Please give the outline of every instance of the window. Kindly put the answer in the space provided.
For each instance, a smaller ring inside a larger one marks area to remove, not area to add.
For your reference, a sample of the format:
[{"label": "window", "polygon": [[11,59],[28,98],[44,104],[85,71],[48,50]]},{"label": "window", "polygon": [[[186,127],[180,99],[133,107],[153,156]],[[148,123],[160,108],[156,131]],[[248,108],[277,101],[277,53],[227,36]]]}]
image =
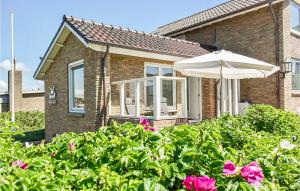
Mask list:
[{"label": "window", "polygon": [[298,59],[293,59],[292,62],[292,89],[295,90],[300,90],[300,60]]},{"label": "window", "polygon": [[297,4],[292,2],[291,5],[291,29],[294,31],[300,32],[300,6]]},{"label": "window", "polygon": [[78,61],[73,63],[70,63],[68,67],[69,85],[69,112],[85,113],[84,112],[84,71],[83,60]]},{"label": "window", "polygon": [[[176,82],[173,80],[163,79],[161,83],[162,83],[161,96],[164,100],[162,100],[167,102],[168,107],[175,107],[176,103]],[[175,73],[173,67],[169,66],[152,64],[146,64],[145,67],[145,77],[161,76],[170,77],[175,76]],[[153,80],[147,80],[146,85],[146,91],[145,95],[146,103],[146,107],[152,107],[153,105],[153,99],[154,91],[153,87],[154,83]]]}]

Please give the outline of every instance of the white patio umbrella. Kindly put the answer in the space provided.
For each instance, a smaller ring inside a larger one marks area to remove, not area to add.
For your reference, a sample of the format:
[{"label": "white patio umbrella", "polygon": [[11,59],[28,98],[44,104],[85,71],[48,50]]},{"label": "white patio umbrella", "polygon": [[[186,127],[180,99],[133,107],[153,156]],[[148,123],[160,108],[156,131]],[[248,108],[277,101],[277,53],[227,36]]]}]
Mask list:
[{"label": "white patio umbrella", "polygon": [[175,70],[179,71],[183,74],[189,76],[190,76],[219,79],[219,78],[230,79],[236,79],[259,78],[265,78],[278,71],[279,67],[256,59],[233,53],[225,50],[217,51],[212,53],[197,57],[181,61],[175,63],[174,68]]},{"label": "white patio umbrella", "polygon": [[[175,63],[174,69],[180,72],[185,75],[190,76],[207,78],[220,79],[220,99],[222,96],[222,87],[223,79],[236,79],[261,78],[265,78],[271,75],[276,72],[280,69],[279,67],[256,59],[233,53],[225,50],[220,50],[222,51],[217,51],[201,56],[181,61]],[[220,104],[220,112],[222,109],[222,104]]]}]

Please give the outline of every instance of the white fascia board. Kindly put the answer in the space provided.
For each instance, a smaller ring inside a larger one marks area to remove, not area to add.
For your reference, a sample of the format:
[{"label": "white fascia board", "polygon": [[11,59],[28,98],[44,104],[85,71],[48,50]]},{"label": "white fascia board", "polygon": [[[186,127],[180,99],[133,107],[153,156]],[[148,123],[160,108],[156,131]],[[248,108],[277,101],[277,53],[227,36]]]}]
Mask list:
[{"label": "white fascia board", "polygon": [[[171,61],[173,62],[180,61],[188,58],[185,57],[182,57],[167,55],[162,54],[154,53],[143,51],[135,50],[126,48],[122,48],[113,46],[110,46],[110,48],[109,53],[118,54],[122,55],[138,57],[154,59],[160,60]],[[101,52],[105,52],[106,50],[106,45],[96,44],[89,43],[89,48],[93,49],[93,50]]]},{"label": "white fascia board", "polygon": [[[170,37],[179,35],[186,32],[195,30],[196,29],[203,28],[203,27],[211,25],[225,20],[230,19],[237,16],[243,15],[247,13],[255,11],[269,6],[269,5],[267,2],[266,4],[250,9],[244,11],[231,15],[224,17],[221,18],[204,24],[201,24],[197,26],[172,34],[169,35]],[[276,0],[271,4],[276,4],[280,2],[282,2],[285,0]]]},{"label": "white fascia board", "polygon": [[57,45],[57,46],[62,47],[60,43],[57,43],[58,40],[61,35],[61,34],[64,30],[66,28],[81,41],[84,46],[88,47],[88,43],[79,35],[73,29],[70,25],[65,22],[64,22],[59,30],[51,44],[46,53],[42,61],[38,67],[37,71],[34,75],[33,78],[36,79],[44,65],[47,60],[48,62],[48,57],[53,48],[53,47]]}]

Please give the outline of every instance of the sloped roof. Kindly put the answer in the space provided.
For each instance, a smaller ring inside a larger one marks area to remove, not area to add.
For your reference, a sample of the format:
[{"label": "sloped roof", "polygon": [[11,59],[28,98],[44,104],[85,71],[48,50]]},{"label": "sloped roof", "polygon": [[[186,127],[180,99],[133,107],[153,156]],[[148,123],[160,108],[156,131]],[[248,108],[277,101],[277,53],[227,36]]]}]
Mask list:
[{"label": "sloped roof", "polygon": [[187,17],[168,24],[162,26],[157,28],[153,33],[154,34],[165,35],[170,35],[173,33],[179,32],[190,28],[210,22],[216,20],[220,19],[224,17],[233,15],[244,11],[264,5],[269,3],[269,1],[267,0],[231,0],[217,6],[192,15]]},{"label": "sloped roof", "polygon": [[197,56],[205,54],[209,52],[209,48],[206,46],[202,46],[198,43],[182,40],[155,35],[143,32],[139,32],[135,30],[125,29],[118,27],[96,23],[92,21],[88,21],[81,19],[77,19],[73,17],[67,17],[63,17],[67,23],[83,38],[88,42],[112,45],[120,47],[152,52],[162,54],[178,56],[184,57],[188,57]]}]

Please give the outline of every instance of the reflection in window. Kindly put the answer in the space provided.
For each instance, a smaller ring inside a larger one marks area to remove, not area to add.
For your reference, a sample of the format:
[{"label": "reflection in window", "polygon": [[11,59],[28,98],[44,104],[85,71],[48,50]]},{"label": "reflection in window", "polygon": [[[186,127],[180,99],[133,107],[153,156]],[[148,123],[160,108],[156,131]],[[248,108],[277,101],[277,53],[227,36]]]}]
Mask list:
[{"label": "reflection in window", "polygon": [[[166,101],[168,106],[176,107],[175,106],[175,98],[174,100],[175,92],[175,84],[176,84],[174,80],[164,79],[163,79],[161,83],[162,83],[162,93],[162,101]],[[169,67],[162,66],[156,65],[158,66],[146,66],[145,71],[145,77],[161,76],[170,77],[174,76],[174,72],[173,68]],[[146,85],[146,107],[152,107],[153,105],[153,100],[154,90],[153,88],[154,84],[153,80],[147,80]]]},{"label": "reflection in window", "polygon": [[[169,80],[163,79],[162,82],[162,97],[165,98],[168,106],[174,106],[174,89],[175,81],[173,80]],[[162,76],[171,77],[172,77],[174,73],[173,68],[162,68]]]},{"label": "reflection in window", "polygon": [[71,112],[84,112],[84,70],[83,63],[84,62],[80,61],[78,62],[77,62],[69,64],[69,110]]},{"label": "reflection in window", "polygon": [[300,90],[300,60],[298,60],[294,59],[292,62],[292,88],[294,90]]},{"label": "reflection in window", "polygon": [[292,30],[294,30],[300,32],[300,6],[295,3],[291,3],[291,26]]}]

